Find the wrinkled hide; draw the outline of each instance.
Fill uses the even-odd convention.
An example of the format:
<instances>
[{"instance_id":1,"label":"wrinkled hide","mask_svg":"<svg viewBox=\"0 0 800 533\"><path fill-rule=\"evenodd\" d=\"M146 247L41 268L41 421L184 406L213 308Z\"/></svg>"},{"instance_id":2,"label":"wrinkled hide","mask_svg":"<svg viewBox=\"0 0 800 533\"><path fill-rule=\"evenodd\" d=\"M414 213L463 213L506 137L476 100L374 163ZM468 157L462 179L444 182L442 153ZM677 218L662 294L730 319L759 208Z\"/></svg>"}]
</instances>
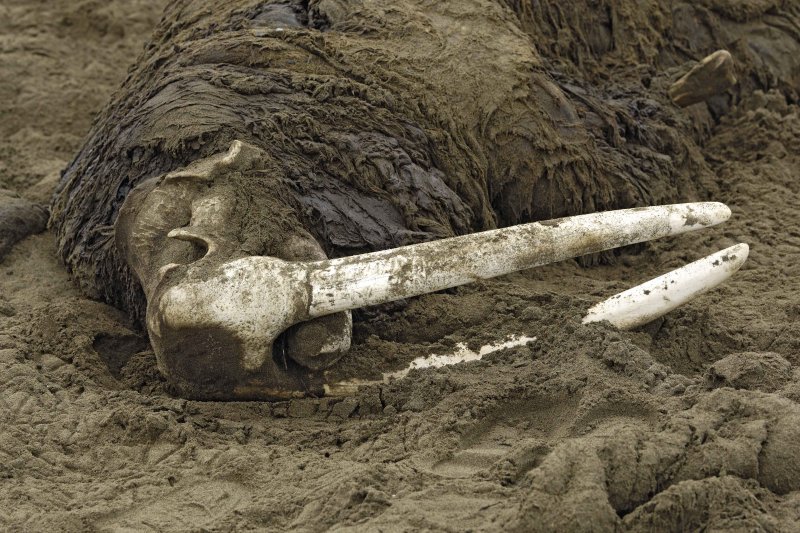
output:
<instances>
[{"instance_id":1,"label":"wrinkled hide","mask_svg":"<svg viewBox=\"0 0 800 533\"><path fill-rule=\"evenodd\" d=\"M270 168L235 190L240 208L229 229L249 254L274 254L282 239L274 225L307 227L329 255L337 256L444 237L528 220L671 199L679 195L674 168L664 174L671 183L624 171L631 164L610 152L598 151L573 103L546 72L527 35L518 28L515 14L501 4L475 1L448 3L399 2L387 9L372 3L315 1L307 11L298 3L250 1L183 1L173 3L119 93L100 116L86 144L66 172L54 202L53 222L65 261L88 294L143 315L141 292L112 242L112 225L128 192L143 181L224 151L235 138L256 145L270 155ZM291 196L293 202L263 203L264 190L273 198ZM642 157L664 166L663 157L645 152Z\"/></svg>"},{"instance_id":2,"label":"wrinkled hide","mask_svg":"<svg viewBox=\"0 0 800 533\"><path fill-rule=\"evenodd\" d=\"M696 147L713 121L733 103L740 88L791 87L798 65L755 60L745 42L733 51L742 85L685 115L670 103L666 88L697 60L727 44L725 26L750 21L754 41L774 22L766 10L744 14L725 11L722 1L709 6L677 3L673 11L653 20L648 6L624 2L621 11L603 2L578 3L574 19L554 2L467 0L456 2L401 1L389 3L354 1L177 0L167 7L164 17L119 92L98 117L85 145L65 172L53 202L51 220L64 261L85 292L126 310L141 323L146 311L142 288L114 235L122 204L132 192L154 191L172 203L166 209L153 209L153 223L138 230L147 236L144 271L156 273L166 263L186 264L203 255L202 239L176 241L165 234L194 221L196 208L211 217L201 223L224 245L229 256L265 255L292 260L343 256L557 216L707 197L716 186ZM164 176L220 157L236 138L259 150L259 165L217 173L212 180L188 182L173 191ZM659 57L639 57L641 50L624 29L631 24L647 24L646 38L657 42L667 30L686 36L686 46L665 44ZM605 89L595 66L623 63L633 57L653 67L638 78L615 79L615 89Z\"/></svg>"}]
</instances>

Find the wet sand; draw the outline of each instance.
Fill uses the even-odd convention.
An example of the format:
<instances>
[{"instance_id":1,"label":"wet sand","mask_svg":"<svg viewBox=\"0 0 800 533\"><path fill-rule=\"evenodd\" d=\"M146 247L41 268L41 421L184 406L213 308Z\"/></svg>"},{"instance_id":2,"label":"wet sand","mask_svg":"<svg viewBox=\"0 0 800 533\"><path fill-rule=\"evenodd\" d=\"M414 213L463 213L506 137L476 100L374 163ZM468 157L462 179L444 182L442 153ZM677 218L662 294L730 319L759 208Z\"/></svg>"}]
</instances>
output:
<instances>
[{"instance_id":1,"label":"wet sand","mask_svg":"<svg viewBox=\"0 0 800 533\"><path fill-rule=\"evenodd\" d=\"M365 387L352 396L279 402L194 402L170 396L146 341L122 312L82 296L57 258L55 238L47 232L22 240L0 263L0 527L8 530L222 531L235 530L623 530L794 531L800 516L800 336L795 329L800 312L800 210L800 109L788 79L769 79L770 65L792 52L766 46L768 31L746 33L730 49L743 65L756 49L767 59L754 76L740 80L737 99L677 110L713 180L714 198L732 207L733 219L719 228L649 244L590 267L570 261L357 314L353 350L342 363L342 374L383 366L394 370L422 355L448 353L464 342L473 350L517 334L537 340L454 367L416 370L400 381ZM19 0L0 5L0 187L44 203L89 129L92 120L121 82L159 17L163 1L56 1L33 5ZM737 242L751 245L750 259L728 284L636 331L621 333L606 325L581 326L583 312L602 298ZM781 17L767 10L795 9L789 2L704 2L743 26ZM640 51L619 46L607 62L630 61L629 77L652 77L652 97L664 99L669 79L687 68L682 64L660 77L637 63ZM622 77L609 81L608 63L585 58L582 75L611 90L628 82ZM616 30L641 31L636 42L649 43L658 27L638 25L618 9ZM578 53L542 30L548 61ZM605 36L587 32L586 41L602 48ZM527 32L536 35L536 13L529 13Z\"/></svg>"}]
</instances>

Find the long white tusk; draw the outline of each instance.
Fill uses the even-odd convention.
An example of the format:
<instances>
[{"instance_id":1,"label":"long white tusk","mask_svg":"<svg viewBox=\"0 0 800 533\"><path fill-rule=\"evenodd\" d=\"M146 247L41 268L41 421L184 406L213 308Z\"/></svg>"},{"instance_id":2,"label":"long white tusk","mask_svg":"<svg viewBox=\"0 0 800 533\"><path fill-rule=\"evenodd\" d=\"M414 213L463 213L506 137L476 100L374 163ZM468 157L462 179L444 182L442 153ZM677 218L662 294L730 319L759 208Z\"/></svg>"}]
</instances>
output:
<instances>
[{"instance_id":1,"label":"long white tusk","mask_svg":"<svg viewBox=\"0 0 800 533\"><path fill-rule=\"evenodd\" d=\"M724 222L730 217L730 209L722 203L706 202L639 208L597 213L510 227L378 252L307 264L311 296L307 315L313 317L419 295L579 256L711 226Z\"/></svg>"},{"instance_id":2,"label":"long white tusk","mask_svg":"<svg viewBox=\"0 0 800 533\"><path fill-rule=\"evenodd\" d=\"M722 283L731 277L745 262L750 251L747 244L741 243L701 259L616 295L590 308L582 323L606 321L621 329L630 329L648 323Z\"/></svg>"}]
</instances>

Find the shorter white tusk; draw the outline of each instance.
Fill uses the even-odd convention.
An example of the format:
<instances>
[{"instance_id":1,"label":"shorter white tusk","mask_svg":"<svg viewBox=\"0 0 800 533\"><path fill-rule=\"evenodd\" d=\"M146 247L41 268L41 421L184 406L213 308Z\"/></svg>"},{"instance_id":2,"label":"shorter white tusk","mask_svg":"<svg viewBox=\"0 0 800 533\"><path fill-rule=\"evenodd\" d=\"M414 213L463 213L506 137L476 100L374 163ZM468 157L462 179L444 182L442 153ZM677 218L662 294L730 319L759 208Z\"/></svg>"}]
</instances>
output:
<instances>
[{"instance_id":1,"label":"shorter white tusk","mask_svg":"<svg viewBox=\"0 0 800 533\"><path fill-rule=\"evenodd\" d=\"M594 322L607 321L621 329L630 329L647 323L669 312L729 279L745 262L749 253L748 244L740 243L699 260L616 295L591 307L583 320L584 324Z\"/></svg>"}]
</instances>

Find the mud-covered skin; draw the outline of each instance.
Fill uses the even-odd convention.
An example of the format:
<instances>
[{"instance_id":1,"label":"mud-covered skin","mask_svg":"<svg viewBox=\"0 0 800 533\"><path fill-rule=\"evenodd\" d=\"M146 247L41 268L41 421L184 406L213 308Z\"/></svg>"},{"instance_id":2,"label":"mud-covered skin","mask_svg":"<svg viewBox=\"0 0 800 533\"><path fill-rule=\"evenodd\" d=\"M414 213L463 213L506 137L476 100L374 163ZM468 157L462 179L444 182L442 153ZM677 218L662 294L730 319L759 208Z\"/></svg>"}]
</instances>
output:
<instances>
[{"instance_id":1,"label":"mud-covered skin","mask_svg":"<svg viewBox=\"0 0 800 533\"><path fill-rule=\"evenodd\" d=\"M697 183L703 189L705 170L676 131L660 123L679 120L654 100L646 100L647 116L635 117L671 135L632 129L631 95L614 102L567 94L548 73L529 37L520 29L517 14L502 3L473 0L456 4L407 0L386 8L377 3L324 1L292 4L250 0L234 2L186 1L171 3L147 48L117 95L98 119L83 149L66 171L53 205L53 223L66 264L88 294L127 309L140 318L145 314L141 291L111 240L111 227L128 192L142 181L223 151L237 138L263 149L271 159L266 188L284 190L295 197L297 208L279 217L289 225L306 226L331 257L385 248L531 220L597 210L697 197ZM253 255L275 253L269 238L253 243L251 236L276 215L240 190L238 201L248 205L231 222ZM583 108L588 98L598 107L593 114L577 113L575 101ZM601 132L614 131L609 142ZM568 90L578 91L576 79Z\"/></svg>"},{"instance_id":2,"label":"mud-covered skin","mask_svg":"<svg viewBox=\"0 0 800 533\"><path fill-rule=\"evenodd\" d=\"M635 59L681 73L683 31L691 48L700 32L686 21L718 17L719 27L740 22L728 12L678 6L641 36L658 44L659 32L670 26L678 34L661 56L640 57L636 43L616 44L619 29L645 14L644 6L602 21L602 11L592 12L589 38L580 40L582 25L572 30L580 47L558 57L559 42L541 18L543 6L474 0L455 4L408 0L386 7L370 2L185 2L169 4L163 20L120 91L99 118L85 146L66 171L53 203L53 222L64 259L87 293L124 308L141 321L145 306L138 283L149 284L164 265L190 263L198 258L197 241L167 245L166 232L194 221L197 202L225 205L225 214L204 225L231 257L254 255L286 257L286 242L299 237L308 253L289 254L300 260L370 251L532 220L601 209L694 199L714 192L713 181L694 141L726 103L718 102L692 120L678 113L661 88L672 76L626 71L612 90L596 77L597 65ZM177 195L154 190L177 204L156 214L161 232L148 248L163 261L153 261L146 276L133 276L129 268L140 259L121 256L122 245L112 240L122 202L151 179L216 158L237 138L264 154L259 168L220 174ZM743 77L771 73L779 85L794 79L793 63L755 63L745 54ZM294 358L318 369L327 365L301 350ZM721 46L712 34L698 49ZM285 351L308 343L304 335L289 336L296 344ZM758 23L742 32L760 37ZM604 42L603 27L614 30Z\"/></svg>"},{"instance_id":3,"label":"mud-covered skin","mask_svg":"<svg viewBox=\"0 0 800 533\"><path fill-rule=\"evenodd\" d=\"M48 213L46 207L31 202L8 190L0 189L0 262L17 242L30 235L44 231L47 225Z\"/></svg>"}]
</instances>

